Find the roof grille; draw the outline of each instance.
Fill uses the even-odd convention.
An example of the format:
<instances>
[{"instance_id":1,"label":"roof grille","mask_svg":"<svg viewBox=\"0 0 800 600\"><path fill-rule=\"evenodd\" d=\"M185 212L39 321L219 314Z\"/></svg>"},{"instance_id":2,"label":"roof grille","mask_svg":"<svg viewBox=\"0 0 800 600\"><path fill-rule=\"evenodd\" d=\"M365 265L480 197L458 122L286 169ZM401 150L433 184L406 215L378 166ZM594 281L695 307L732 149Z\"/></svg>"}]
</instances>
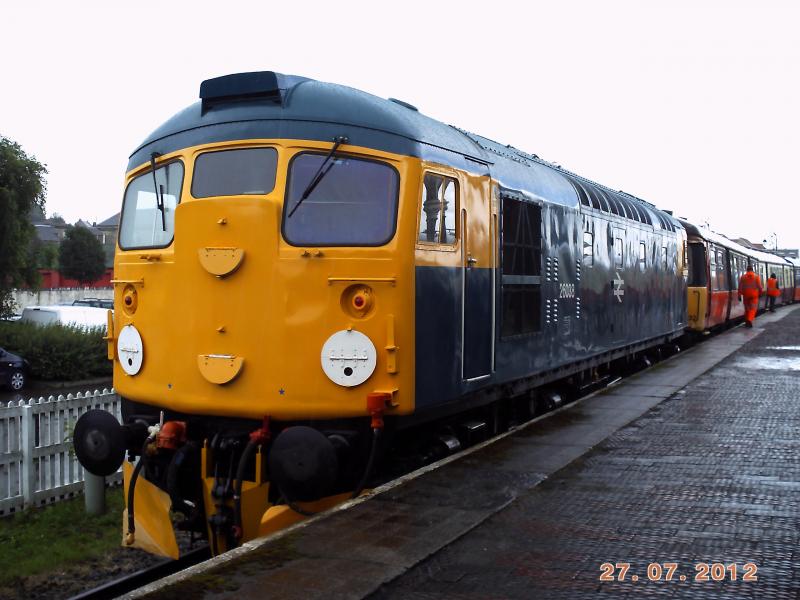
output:
<instances>
[{"instance_id":1,"label":"roof grille","mask_svg":"<svg viewBox=\"0 0 800 600\"><path fill-rule=\"evenodd\" d=\"M661 228L673 231L675 230L669 220L665 219L653 205L624 192L618 192L608 189L568 172L562 172L574 187L582 205L594 208L603 212L611 213L631 220L652 225L651 210L655 213Z\"/></svg>"}]
</instances>

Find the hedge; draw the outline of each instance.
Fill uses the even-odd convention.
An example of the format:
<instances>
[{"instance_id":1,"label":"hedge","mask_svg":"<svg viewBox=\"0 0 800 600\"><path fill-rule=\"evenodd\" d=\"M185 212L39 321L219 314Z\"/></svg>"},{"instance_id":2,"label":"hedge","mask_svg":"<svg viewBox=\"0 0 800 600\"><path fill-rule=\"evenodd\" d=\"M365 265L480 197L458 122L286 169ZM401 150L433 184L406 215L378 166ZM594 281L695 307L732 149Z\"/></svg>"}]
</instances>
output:
<instances>
[{"instance_id":1,"label":"hedge","mask_svg":"<svg viewBox=\"0 0 800 600\"><path fill-rule=\"evenodd\" d=\"M107 346L103 338L105 329L98 327L86 330L80 327L51 324L43 326L28 322L17 322L0 321L0 347L25 359L30 363L30 376L36 379L68 381L112 375L112 364L107 358Z\"/></svg>"}]
</instances>

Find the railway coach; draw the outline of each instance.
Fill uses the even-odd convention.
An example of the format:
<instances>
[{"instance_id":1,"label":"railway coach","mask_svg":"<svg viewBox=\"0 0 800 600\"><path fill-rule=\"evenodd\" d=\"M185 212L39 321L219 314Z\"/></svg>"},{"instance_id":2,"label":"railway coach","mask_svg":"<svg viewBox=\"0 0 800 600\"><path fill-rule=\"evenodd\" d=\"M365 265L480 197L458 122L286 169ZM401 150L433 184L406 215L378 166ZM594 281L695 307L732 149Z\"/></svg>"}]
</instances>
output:
<instances>
[{"instance_id":1,"label":"railway coach","mask_svg":"<svg viewBox=\"0 0 800 600\"><path fill-rule=\"evenodd\" d=\"M800 302L800 258L787 257L789 258L785 259L790 263L793 275L794 288L791 295L791 302Z\"/></svg>"},{"instance_id":2,"label":"railway coach","mask_svg":"<svg viewBox=\"0 0 800 600\"><path fill-rule=\"evenodd\" d=\"M782 292L776 303L778 305L792 302L795 288L794 273L788 260L778 255L745 247L726 237L682 219L681 224L687 233L689 262L690 268L687 293L688 321L689 329L696 332L706 332L741 320L744 315L744 304L738 293L738 281L750 263L761 279L764 291L759 299L759 310L765 310L767 301L766 282L771 273L775 273Z\"/></svg>"},{"instance_id":3,"label":"railway coach","mask_svg":"<svg viewBox=\"0 0 800 600\"><path fill-rule=\"evenodd\" d=\"M761 278L764 292L759 301L759 309L767 309L767 280L771 274L776 274L780 294L776 299L775 306L788 304L794 302L795 288L795 281L793 265L789 259L769 252L752 250L750 256L754 268Z\"/></svg>"},{"instance_id":4,"label":"railway coach","mask_svg":"<svg viewBox=\"0 0 800 600\"><path fill-rule=\"evenodd\" d=\"M93 410L78 421L74 437L78 458L93 474L108 475L124 463L127 510L124 543L176 557L175 527L198 531L217 553L361 491L380 451L391 451L393 438L410 428L446 422L445 446L453 450L469 436L498 428L507 398L525 398L529 408L556 400L561 382L588 383L610 362L627 360L681 336L687 324L686 231L673 216L634 196L604 187L532 155L425 117L407 102L381 99L347 87L269 72L230 75L202 82L199 100L160 126L130 155L115 262L115 310L109 317L108 352L114 363L114 386L123 398L123 423Z\"/></svg>"}]
</instances>

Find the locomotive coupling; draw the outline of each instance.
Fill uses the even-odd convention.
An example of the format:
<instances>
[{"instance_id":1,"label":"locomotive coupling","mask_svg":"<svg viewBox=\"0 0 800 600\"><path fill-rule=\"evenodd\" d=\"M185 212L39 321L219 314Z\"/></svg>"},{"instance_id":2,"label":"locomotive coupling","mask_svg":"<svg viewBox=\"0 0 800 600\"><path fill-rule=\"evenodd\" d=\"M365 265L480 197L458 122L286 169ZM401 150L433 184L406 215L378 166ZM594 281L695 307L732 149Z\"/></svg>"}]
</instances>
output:
<instances>
[{"instance_id":1,"label":"locomotive coupling","mask_svg":"<svg viewBox=\"0 0 800 600\"><path fill-rule=\"evenodd\" d=\"M168 421L161 426L160 430L156 433L157 448L161 449L176 450L186 442L186 422L180 421Z\"/></svg>"},{"instance_id":2,"label":"locomotive coupling","mask_svg":"<svg viewBox=\"0 0 800 600\"><path fill-rule=\"evenodd\" d=\"M249 435L249 439L252 443L263 446L268 442L271 436L269 427L270 423L270 419L269 416L264 416L261 428L252 431Z\"/></svg>"},{"instance_id":3,"label":"locomotive coupling","mask_svg":"<svg viewBox=\"0 0 800 600\"><path fill-rule=\"evenodd\" d=\"M367 408L371 418L371 427L373 430L378 429L383 429L384 425L383 417L385 409L391 406L392 397L390 393L384 392L372 392L367 395Z\"/></svg>"}]
</instances>

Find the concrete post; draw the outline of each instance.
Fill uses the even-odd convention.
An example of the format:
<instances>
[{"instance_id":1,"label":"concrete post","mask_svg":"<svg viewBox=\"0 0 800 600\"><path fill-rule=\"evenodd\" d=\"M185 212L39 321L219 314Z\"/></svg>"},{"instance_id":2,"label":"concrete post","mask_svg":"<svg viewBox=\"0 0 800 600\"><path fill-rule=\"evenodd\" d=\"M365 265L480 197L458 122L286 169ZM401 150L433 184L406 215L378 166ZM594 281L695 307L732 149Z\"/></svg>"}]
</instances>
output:
<instances>
[{"instance_id":1,"label":"concrete post","mask_svg":"<svg viewBox=\"0 0 800 600\"><path fill-rule=\"evenodd\" d=\"M87 514L94 516L98 516L104 514L106 510L105 493L105 478L92 474L84 470L84 489L85 509Z\"/></svg>"}]
</instances>

